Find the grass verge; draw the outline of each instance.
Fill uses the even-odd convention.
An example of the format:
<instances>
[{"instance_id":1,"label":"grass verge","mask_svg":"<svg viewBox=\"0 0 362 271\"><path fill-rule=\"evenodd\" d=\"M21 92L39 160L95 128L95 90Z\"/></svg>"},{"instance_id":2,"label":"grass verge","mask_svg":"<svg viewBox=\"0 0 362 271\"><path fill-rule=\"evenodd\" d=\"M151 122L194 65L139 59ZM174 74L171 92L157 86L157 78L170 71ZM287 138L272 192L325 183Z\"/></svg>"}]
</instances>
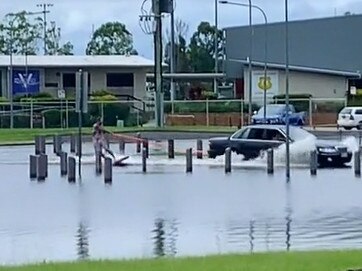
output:
<instances>
[{"instance_id":1,"label":"grass verge","mask_svg":"<svg viewBox=\"0 0 362 271\"><path fill-rule=\"evenodd\" d=\"M346 271L361 268L362 264L361 258L362 254L361 250L350 251L331 251L309 252L292 252L288 253L284 252L276 253L260 253L244 255L230 255L201 257L187 258L165 259L138 260L122 261L89 261L69 263L55 263L34 265L10 267L0 267L0 271L6 270L13 271L83 271L96 271L100 270L105 271L135 271L187 271L218 271L222 270L233 271L296 271Z\"/></svg>"}]
</instances>

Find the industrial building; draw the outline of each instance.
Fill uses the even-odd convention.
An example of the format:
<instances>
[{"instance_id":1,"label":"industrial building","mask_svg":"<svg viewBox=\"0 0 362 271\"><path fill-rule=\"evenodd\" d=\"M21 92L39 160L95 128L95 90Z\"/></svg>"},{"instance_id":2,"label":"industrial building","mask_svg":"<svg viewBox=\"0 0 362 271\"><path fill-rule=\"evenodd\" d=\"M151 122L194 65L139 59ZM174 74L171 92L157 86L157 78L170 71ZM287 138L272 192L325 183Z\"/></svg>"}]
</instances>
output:
<instances>
[{"instance_id":1,"label":"industrial building","mask_svg":"<svg viewBox=\"0 0 362 271\"><path fill-rule=\"evenodd\" d=\"M362 69L362 60L361 53L362 36L358 34L362 23L362 15L349 15L344 16L316 19L293 21L288 23L290 79L290 94L308 94L315 98L344 98L352 87L362 90L362 83L360 76ZM252 96L254 100L260 100L263 96L263 91L260 87L260 81L264 75L263 70L266 63L267 69L267 77L269 81L268 97L285 93L285 65L286 61L285 22L267 24L252 25L252 54L250 58L250 26L232 27L225 29L226 41L225 47L226 57L225 70L227 77L235 80L235 93L238 98L248 98L249 82L249 61L251 58L252 70Z\"/></svg>"}]
</instances>

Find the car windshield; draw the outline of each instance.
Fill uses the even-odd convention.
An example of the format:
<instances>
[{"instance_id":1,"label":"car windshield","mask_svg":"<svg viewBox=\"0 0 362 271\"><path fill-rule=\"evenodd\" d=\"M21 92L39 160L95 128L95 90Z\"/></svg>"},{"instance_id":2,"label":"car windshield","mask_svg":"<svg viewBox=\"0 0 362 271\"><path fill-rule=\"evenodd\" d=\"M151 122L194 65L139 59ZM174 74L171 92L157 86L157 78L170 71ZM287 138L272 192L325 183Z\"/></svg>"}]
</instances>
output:
<instances>
[{"instance_id":1,"label":"car windshield","mask_svg":"<svg viewBox=\"0 0 362 271\"><path fill-rule=\"evenodd\" d=\"M282 113L285 109L285 105L268 105L266 108L266 114L269 115L276 115ZM264 107L261 107L258 112L257 114L259 115L263 115L264 113Z\"/></svg>"},{"instance_id":2,"label":"car windshield","mask_svg":"<svg viewBox=\"0 0 362 271\"><path fill-rule=\"evenodd\" d=\"M302 128L290 126L289 132L289 136L291 140L295 141L299 141L307 138L308 137L312 137L316 138L315 136ZM286 132L286 127L284 127L280 129L282 129L285 134Z\"/></svg>"},{"instance_id":3,"label":"car windshield","mask_svg":"<svg viewBox=\"0 0 362 271\"><path fill-rule=\"evenodd\" d=\"M353 109L348 108L344 108L340 113L341 114L351 114L352 110Z\"/></svg>"}]
</instances>

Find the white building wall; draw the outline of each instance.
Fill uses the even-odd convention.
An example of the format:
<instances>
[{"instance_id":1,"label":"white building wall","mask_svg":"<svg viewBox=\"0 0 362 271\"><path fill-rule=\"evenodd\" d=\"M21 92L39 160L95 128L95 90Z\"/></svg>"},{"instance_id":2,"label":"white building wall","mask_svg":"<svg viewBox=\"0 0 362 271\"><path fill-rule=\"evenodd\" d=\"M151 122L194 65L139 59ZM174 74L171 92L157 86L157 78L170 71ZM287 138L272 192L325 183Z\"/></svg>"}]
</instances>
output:
<instances>
[{"instance_id":1,"label":"white building wall","mask_svg":"<svg viewBox=\"0 0 362 271\"><path fill-rule=\"evenodd\" d=\"M316 98L345 98L345 94L347 90L348 83L348 79L343 76L332 75L316 73L311 73L294 71L290 71L289 76L289 94L309 94ZM279 94L285 94L286 85L286 76L284 70L277 70L278 74ZM249 94L249 76L248 71L246 68L244 71L245 85L245 99L248 100Z\"/></svg>"}]
</instances>

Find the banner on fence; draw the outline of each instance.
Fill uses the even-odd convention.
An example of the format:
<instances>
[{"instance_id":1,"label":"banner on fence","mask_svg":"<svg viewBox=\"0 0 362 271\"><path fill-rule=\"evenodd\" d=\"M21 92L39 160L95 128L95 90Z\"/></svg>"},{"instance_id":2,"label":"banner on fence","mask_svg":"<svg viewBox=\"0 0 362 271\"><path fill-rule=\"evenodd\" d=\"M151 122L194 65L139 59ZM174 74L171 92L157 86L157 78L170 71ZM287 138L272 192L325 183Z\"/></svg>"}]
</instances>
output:
<instances>
[{"instance_id":1,"label":"banner on fence","mask_svg":"<svg viewBox=\"0 0 362 271\"><path fill-rule=\"evenodd\" d=\"M266 95L267 93L267 98L274 98L272 97L279 94L279 75L278 71L272 71L268 70L266 80L264 85L264 71L253 71L252 74L252 88L253 98L259 100L263 98L264 96L264 87L265 85Z\"/></svg>"},{"instance_id":2,"label":"banner on fence","mask_svg":"<svg viewBox=\"0 0 362 271\"><path fill-rule=\"evenodd\" d=\"M13 70L13 94L24 94L28 93L31 94L38 93L40 89L40 75L39 70L27 70L29 71L21 70Z\"/></svg>"}]
</instances>

